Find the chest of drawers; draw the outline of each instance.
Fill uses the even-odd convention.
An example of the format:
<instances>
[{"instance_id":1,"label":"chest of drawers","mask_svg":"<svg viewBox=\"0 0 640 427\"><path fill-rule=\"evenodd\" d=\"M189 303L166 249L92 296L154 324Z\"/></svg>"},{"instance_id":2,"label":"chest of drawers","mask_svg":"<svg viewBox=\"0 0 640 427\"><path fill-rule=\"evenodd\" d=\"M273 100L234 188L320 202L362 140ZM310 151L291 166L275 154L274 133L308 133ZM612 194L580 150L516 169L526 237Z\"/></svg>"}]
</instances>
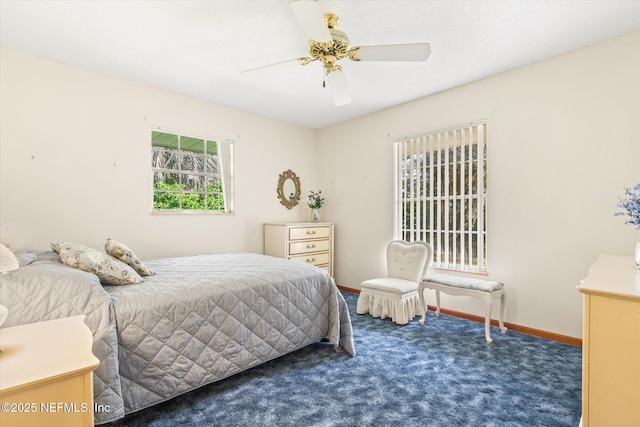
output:
<instances>
[{"instance_id":1,"label":"chest of drawers","mask_svg":"<svg viewBox=\"0 0 640 427\"><path fill-rule=\"evenodd\" d=\"M324 269L333 277L334 254L334 223L269 223L264 225L264 254L280 257L299 262L309 263Z\"/></svg>"}]
</instances>

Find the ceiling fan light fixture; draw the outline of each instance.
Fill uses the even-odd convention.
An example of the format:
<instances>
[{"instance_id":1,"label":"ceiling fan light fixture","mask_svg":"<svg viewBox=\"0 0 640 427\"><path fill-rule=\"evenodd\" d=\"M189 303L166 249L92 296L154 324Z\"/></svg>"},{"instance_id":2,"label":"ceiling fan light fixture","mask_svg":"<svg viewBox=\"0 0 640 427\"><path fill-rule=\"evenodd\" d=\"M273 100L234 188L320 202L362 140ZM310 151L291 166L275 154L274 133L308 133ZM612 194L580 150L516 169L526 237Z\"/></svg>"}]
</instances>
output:
<instances>
[{"instance_id":1,"label":"ceiling fan light fixture","mask_svg":"<svg viewBox=\"0 0 640 427\"><path fill-rule=\"evenodd\" d=\"M327 43L313 40L310 40L308 49L309 53L312 58L321 60L323 63L327 62L324 58L333 57L337 60L345 58L349 55L350 43L347 34L342 31L335 29L330 29L332 41Z\"/></svg>"},{"instance_id":2,"label":"ceiling fan light fixture","mask_svg":"<svg viewBox=\"0 0 640 427\"><path fill-rule=\"evenodd\" d=\"M340 19L336 14L323 12L317 0L289 0L290 8L304 29L308 37L308 49L309 57L302 57L269 66L254 68L253 70L274 66L287 65L293 63L304 65L317 61L322 64L324 70L323 87L328 83L336 107L351 103L351 98L346 79L342 69L337 62L345 58L355 61L426 61L431 53L431 47L429 43L418 43L387 45L357 46L351 47L348 35L343 31L337 29Z\"/></svg>"}]
</instances>

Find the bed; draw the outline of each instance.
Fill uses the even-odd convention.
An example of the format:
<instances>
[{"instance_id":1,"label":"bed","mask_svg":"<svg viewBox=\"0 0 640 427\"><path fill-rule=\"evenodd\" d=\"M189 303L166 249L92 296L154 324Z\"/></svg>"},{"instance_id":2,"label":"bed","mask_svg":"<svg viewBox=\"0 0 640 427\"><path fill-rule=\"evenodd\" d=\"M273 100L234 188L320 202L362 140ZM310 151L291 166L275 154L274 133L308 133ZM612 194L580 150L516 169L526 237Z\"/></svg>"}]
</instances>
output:
<instances>
[{"instance_id":1,"label":"bed","mask_svg":"<svg viewBox=\"0 0 640 427\"><path fill-rule=\"evenodd\" d=\"M162 402L209 383L220 380L321 340L328 339L336 350L355 355L350 317L345 301L328 273L316 267L283 259L252 253L227 253L168 258L146 261L144 266L156 274L144 277L141 283L122 285L107 285L96 275L62 263L58 254L46 252L33 255L35 260L4 277L0 291L0 300L10 311L4 327L81 314L94 335L93 351L100 363L94 374L95 424L102 424L116 420L128 414Z\"/></svg>"}]
</instances>

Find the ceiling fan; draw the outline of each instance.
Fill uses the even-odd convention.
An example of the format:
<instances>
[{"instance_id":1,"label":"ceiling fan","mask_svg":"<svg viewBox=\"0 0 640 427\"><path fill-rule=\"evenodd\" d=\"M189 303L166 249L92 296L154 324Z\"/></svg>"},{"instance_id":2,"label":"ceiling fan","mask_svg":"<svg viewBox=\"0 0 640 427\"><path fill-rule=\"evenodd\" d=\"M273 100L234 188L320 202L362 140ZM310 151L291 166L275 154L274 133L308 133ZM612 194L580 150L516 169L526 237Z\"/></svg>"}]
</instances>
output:
<instances>
[{"instance_id":1,"label":"ceiling fan","mask_svg":"<svg viewBox=\"0 0 640 427\"><path fill-rule=\"evenodd\" d=\"M340 106L351 103L351 96L342 68L337 62L347 57L354 61L426 61L430 55L431 48L429 43L422 43L387 45L357 46L351 46L347 34L337 28L339 17L335 14L323 12L317 0L290 0L291 9L302 25L308 36L309 40L308 49L309 57L302 57L245 71L252 71L269 67L278 66L294 63L306 65L316 61L321 62L324 68L324 75L333 96L335 105Z\"/></svg>"}]
</instances>

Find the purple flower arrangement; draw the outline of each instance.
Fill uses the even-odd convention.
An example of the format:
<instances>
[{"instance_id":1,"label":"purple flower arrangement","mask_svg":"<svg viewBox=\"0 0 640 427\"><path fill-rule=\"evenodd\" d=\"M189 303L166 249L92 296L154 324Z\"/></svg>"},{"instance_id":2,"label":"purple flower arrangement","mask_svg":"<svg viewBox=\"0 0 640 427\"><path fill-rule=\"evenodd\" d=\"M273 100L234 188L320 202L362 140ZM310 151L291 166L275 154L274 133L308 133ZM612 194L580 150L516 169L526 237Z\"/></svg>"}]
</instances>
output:
<instances>
[{"instance_id":1,"label":"purple flower arrangement","mask_svg":"<svg viewBox=\"0 0 640 427\"><path fill-rule=\"evenodd\" d=\"M625 224L632 224L638 229L640 229L640 183L636 183L632 188L625 188L625 198L620 198L619 202L615 205L623 211L616 212L614 215L619 216L626 216L630 217L625 222Z\"/></svg>"}]
</instances>

